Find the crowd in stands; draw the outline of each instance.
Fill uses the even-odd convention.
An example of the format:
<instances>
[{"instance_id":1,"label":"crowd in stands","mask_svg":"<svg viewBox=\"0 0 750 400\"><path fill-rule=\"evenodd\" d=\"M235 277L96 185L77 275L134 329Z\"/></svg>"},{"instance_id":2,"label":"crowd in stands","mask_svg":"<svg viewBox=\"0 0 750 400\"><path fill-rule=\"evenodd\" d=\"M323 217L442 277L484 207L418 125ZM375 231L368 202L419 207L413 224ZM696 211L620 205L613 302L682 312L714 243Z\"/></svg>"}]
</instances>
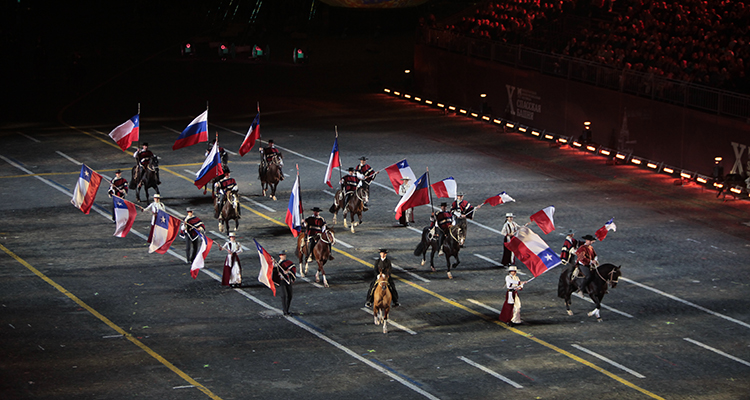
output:
<instances>
[{"instance_id":1,"label":"crowd in stands","mask_svg":"<svg viewBox=\"0 0 750 400\"><path fill-rule=\"evenodd\" d=\"M571 15L595 18L589 28L579 30L564 46L539 49L599 63L623 70L633 70L656 76L736 91L748 91L750 87L747 77L750 54L750 2L731 0L619 0L613 11L614 0L497 0L479 5L470 16L465 16L443 28L472 37L515 44L525 37L549 37L558 31L551 31L550 27Z\"/></svg>"}]
</instances>

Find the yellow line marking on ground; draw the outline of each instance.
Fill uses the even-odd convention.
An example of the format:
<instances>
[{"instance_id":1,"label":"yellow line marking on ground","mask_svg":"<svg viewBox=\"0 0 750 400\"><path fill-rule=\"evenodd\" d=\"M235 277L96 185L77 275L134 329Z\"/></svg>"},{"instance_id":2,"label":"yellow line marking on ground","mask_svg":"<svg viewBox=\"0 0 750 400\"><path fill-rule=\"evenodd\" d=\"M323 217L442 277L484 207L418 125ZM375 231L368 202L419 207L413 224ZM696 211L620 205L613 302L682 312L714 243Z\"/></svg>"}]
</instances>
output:
<instances>
[{"instance_id":1,"label":"yellow line marking on ground","mask_svg":"<svg viewBox=\"0 0 750 400\"><path fill-rule=\"evenodd\" d=\"M114 323L84 302L76 296L38 270L0 243L0 248L7 254L40 278L66 296L117 332L168 368L187 382L200 390L212 399L218 400L222 399L161 356L132 335Z\"/></svg>"},{"instance_id":2,"label":"yellow line marking on ground","mask_svg":"<svg viewBox=\"0 0 750 400\"><path fill-rule=\"evenodd\" d=\"M4 176L0 177L0 179L16 178L20 178L40 176L68 175L75 175L80 174L80 170L72 172L52 172L48 173L28 174L18 175ZM176 164L170 165L160 166L160 168L172 167L172 168L176 167L195 166L202 165L202 163L188 163L186 164ZM109 169L104 169L96 170L96 172L113 172L122 168L113 168Z\"/></svg>"}]
</instances>

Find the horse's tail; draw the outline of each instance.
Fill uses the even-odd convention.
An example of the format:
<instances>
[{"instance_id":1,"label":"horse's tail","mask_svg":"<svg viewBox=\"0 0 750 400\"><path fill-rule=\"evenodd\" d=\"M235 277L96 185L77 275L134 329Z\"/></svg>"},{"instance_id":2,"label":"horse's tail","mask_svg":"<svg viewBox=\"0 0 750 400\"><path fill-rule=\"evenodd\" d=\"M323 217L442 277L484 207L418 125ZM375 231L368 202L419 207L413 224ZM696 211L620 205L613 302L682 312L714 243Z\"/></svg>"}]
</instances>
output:
<instances>
[{"instance_id":1,"label":"horse's tail","mask_svg":"<svg viewBox=\"0 0 750 400\"><path fill-rule=\"evenodd\" d=\"M333 214L335 214L337 211L335 200L334 201L334 202L329 209L329 212Z\"/></svg>"},{"instance_id":2,"label":"horse's tail","mask_svg":"<svg viewBox=\"0 0 750 400\"><path fill-rule=\"evenodd\" d=\"M422 238L420 242L417 246L414 251L414 255L417 256L421 256L426 250L428 244L428 240L426 238L428 234L429 229L424 227L422 235Z\"/></svg>"}]
</instances>

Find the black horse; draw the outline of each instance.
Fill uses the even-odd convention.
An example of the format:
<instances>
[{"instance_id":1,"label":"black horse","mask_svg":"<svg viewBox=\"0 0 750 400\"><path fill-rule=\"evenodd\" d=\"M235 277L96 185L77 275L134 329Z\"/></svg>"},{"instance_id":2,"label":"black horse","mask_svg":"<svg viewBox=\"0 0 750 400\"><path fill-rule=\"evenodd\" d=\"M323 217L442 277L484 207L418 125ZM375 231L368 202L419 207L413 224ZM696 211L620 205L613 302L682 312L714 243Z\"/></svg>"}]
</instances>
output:
<instances>
[{"instance_id":1,"label":"black horse","mask_svg":"<svg viewBox=\"0 0 750 400\"><path fill-rule=\"evenodd\" d=\"M442 248L446 258L447 272L449 279L453 279L451 269L456 267L461 263L458 256L461 246L459 240L461 229L456 226L451 226L449 234L445 235ZM432 272L436 271L434 264L434 257L435 253L438 249L438 240L437 231L432 235L430 227L424 227L422 234L422 238L420 242L414 250L414 255L422 257L421 265L424 265L427 250L431 249L430 265ZM452 265L449 257L454 257L456 262Z\"/></svg>"},{"instance_id":2,"label":"black horse","mask_svg":"<svg viewBox=\"0 0 750 400\"><path fill-rule=\"evenodd\" d=\"M140 190L143 186L147 201L149 197L148 190L150 188L154 188L157 194L161 194L158 187L158 157L151 157L145 166L138 164L133 167L131 171L131 180L129 184L130 189L136 189L136 199L140 202Z\"/></svg>"},{"instance_id":3,"label":"black horse","mask_svg":"<svg viewBox=\"0 0 750 400\"><path fill-rule=\"evenodd\" d=\"M601 302L604 296L607 292L608 287L615 288L621 275L620 267L609 263L600 265L598 268L591 270L592 278L588 286L582 289L583 294L588 294L595 305L595 309L587 314L589 316L595 315L600 323L601 321L600 312ZM566 267L562 272L559 280L558 289L558 297L564 299L568 315L574 315L570 309L571 299L571 294L578 289L578 285L583 278L572 277L572 273L575 266L571 264Z\"/></svg>"},{"instance_id":4,"label":"black horse","mask_svg":"<svg viewBox=\"0 0 750 400\"><path fill-rule=\"evenodd\" d=\"M353 195L351 195L349 201L344 205L344 199L345 197L342 189L337 190L333 203L329 210L333 215L333 220L334 226L337 222L337 215L339 210L343 210L343 218L344 227L347 228L347 223L346 219L348 213L351 222L350 227L351 232L355 233L354 227L362 223L362 213L365 211L364 204L367 200L367 190L363 187L358 187ZM355 215L357 216L359 221L355 223L354 219Z\"/></svg>"}]
</instances>

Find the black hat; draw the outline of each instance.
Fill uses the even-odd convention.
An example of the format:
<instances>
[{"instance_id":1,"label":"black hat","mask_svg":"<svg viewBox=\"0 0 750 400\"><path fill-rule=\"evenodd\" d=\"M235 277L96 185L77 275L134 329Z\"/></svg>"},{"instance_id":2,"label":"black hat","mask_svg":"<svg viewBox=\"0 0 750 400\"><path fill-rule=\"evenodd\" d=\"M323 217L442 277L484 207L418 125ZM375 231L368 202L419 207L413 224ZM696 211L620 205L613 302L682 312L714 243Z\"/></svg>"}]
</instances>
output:
<instances>
[{"instance_id":1,"label":"black hat","mask_svg":"<svg viewBox=\"0 0 750 400\"><path fill-rule=\"evenodd\" d=\"M379 253L386 253L387 255L388 251L386 248L380 248L379 251Z\"/></svg>"},{"instance_id":2,"label":"black hat","mask_svg":"<svg viewBox=\"0 0 750 400\"><path fill-rule=\"evenodd\" d=\"M449 205L445 202L442 202L440 205L440 207L446 207Z\"/></svg>"},{"instance_id":3,"label":"black hat","mask_svg":"<svg viewBox=\"0 0 750 400\"><path fill-rule=\"evenodd\" d=\"M119 169L118 168L115 172L115 174L119 174L123 172Z\"/></svg>"},{"instance_id":4,"label":"black hat","mask_svg":"<svg viewBox=\"0 0 750 400\"><path fill-rule=\"evenodd\" d=\"M268 144L273 144L274 142L271 138L269 141L268 139Z\"/></svg>"},{"instance_id":5,"label":"black hat","mask_svg":"<svg viewBox=\"0 0 750 400\"><path fill-rule=\"evenodd\" d=\"M282 250L277 254L280 255L287 255L287 254L286 250Z\"/></svg>"},{"instance_id":6,"label":"black hat","mask_svg":"<svg viewBox=\"0 0 750 400\"><path fill-rule=\"evenodd\" d=\"M352 172L356 169L354 167L350 167L349 166L348 171Z\"/></svg>"},{"instance_id":7,"label":"black hat","mask_svg":"<svg viewBox=\"0 0 750 400\"><path fill-rule=\"evenodd\" d=\"M231 173L231 170L227 167L228 168L224 168L223 171L226 175L226 173Z\"/></svg>"},{"instance_id":8,"label":"black hat","mask_svg":"<svg viewBox=\"0 0 750 400\"><path fill-rule=\"evenodd\" d=\"M585 235L580 238L584 240L596 241L597 239L591 235L589 234Z\"/></svg>"},{"instance_id":9,"label":"black hat","mask_svg":"<svg viewBox=\"0 0 750 400\"><path fill-rule=\"evenodd\" d=\"M365 161L368 159L364 156L363 156L359 158L360 159L358 160Z\"/></svg>"},{"instance_id":10,"label":"black hat","mask_svg":"<svg viewBox=\"0 0 750 400\"><path fill-rule=\"evenodd\" d=\"M319 207L315 206L317 207L314 207L310 210L314 212L318 212L322 211Z\"/></svg>"},{"instance_id":11,"label":"black hat","mask_svg":"<svg viewBox=\"0 0 750 400\"><path fill-rule=\"evenodd\" d=\"M143 146L148 146L149 144L147 142L143 142L142 145Z\"/></svg>"}]
</instances>

